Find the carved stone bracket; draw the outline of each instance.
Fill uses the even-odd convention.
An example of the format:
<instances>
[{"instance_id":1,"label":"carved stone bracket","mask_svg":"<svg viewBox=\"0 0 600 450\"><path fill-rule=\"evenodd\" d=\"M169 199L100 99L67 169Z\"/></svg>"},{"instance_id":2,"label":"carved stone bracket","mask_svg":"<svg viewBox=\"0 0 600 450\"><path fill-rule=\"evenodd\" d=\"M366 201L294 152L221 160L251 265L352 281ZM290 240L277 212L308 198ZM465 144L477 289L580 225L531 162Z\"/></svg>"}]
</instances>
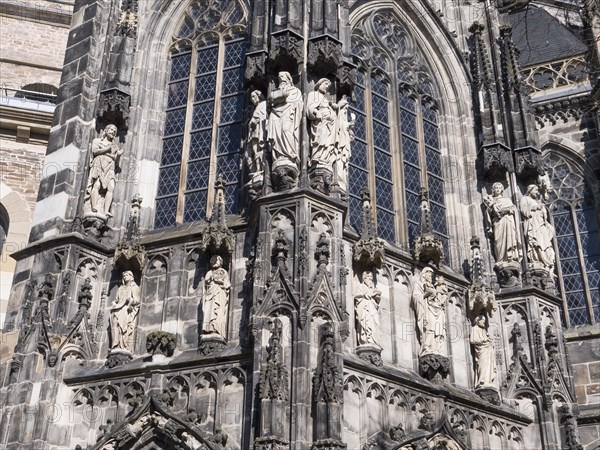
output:
<instances>
[{"instance_id":1,"label":"carved stone bracket","mask_svg":"<svg viewBox=\"0 0 600 450\"><path fill-rule=\"evenodd\" d=\"M149 334L146 338L146 348L148 352L152 355L162 355L168 357L173 356L174 351L176 347L176 338L174 334L169 332L161 331L156 331Z\"/></svg>"},{"instance_id":2,"label":"carved stone bracket","mask_svg":"<svg viewBox=\"0 0 600 450\"><path fill-rule=\"evenodd\" d=\"M500 395L498 391L493 388L488 387L484 388L476 389L476 394L480 396L484 400L495 405L500 405Z\"/></svg>"},{"instance_id":3,"label":"carved stone bracket","mask_svg":"<svg viewBox=\"0 0 600 450\"><path fill-rule=\"evenodd\" d=\"M107 218L105 215L97 213L86 213L85 217L83 217L80 221L83 228L83 233L87 236L89 236L97 240L99 240L106 236L110 229L107 224ZM80 220L74 220L74 224Z\"/></svg>"},{"instance_id":4,"label":"carved stone bracket","mask_svg":"<svg viewBox=\"0 0 600 450\"><path fill-rule=\"evenodd\" d=\"M511 151L506 145L496 142L497 143L487 144L482 146L479 152L479 158L481 159L483 167L482 167L484 176L490 179L504 179L506 172L514 172L514 166Z\"/></svg>"},{"instance_id":5,"label":"carved stone bracket","mask_svg":"<svg viewBox=\"0 0 600 450\"><path fill-rule=\"evenodd\" d=\"M204 356L215 355L213 354L219 353L225 348L226 342L224 338L216 333L211 334L203 335L200 338L199 353Z\"/></svg>"},{"instance_id":6,"label":"carved stone bracket","mask_svg":"<svg viewBox=\"0 0 600 450\"><path fill-rule=\"evenodd\" d=\"M381 358L381 353L382 349L379 345L373 344L364 344L356 347L356 352L357 356L363 360L378 367L383 367L383 362Z\"/></svg>"},{"instance_id":7,"label":"carved stone bracket","mask_svg":"<svg viewBox=\"0 0 600 450\"><path fill-rule=\"evenodd\" d=\"M421 211L420 226L420 234L415 240L413 252L413 256L415 260L425 264L432 262L438 267L444 258L444 250L442 241L436 235L433 230L428 191L424 188L421 188L420 197L421 204L420 207Z\"/></svg>"},{"instance_id":8,"label":"carved stone bracket","mask_svg":"<svg viewBox=\"0 0 600 450\"><path fill-rule=\"evenodd\" d=\"M541 151L533 147L529 146L514 150L515 170L516 174L522 181L527 182L530 180L537 180L537 178L545 173L541 161Z\"/></svg>"},{"instance_id":9,"label":"carved stone bracket","mask_svg":"<svg viewBox=\"0 0 600 450\"><path fill-rule=\"evenodd\" d=\"M302 64L303 60L303 40L302 36L288 29L271 34L269 56L270 63L268 69L270 73L275 73L281 70L286 70L294 72L296 68Z\"/></svg>"},{"instance_id":10,"label":"carved stone bracket","mask_svg":"<svg viewBox=\"0 0 600 450\"><path fill-rule=\"evenodd\" d=\"M362 205L361 220L360 239L354 244L353 251L353 257L354 261L361 269L366 270L373 267L379 268L383 262L384 258L385 250L383 241L378 238L374 222L370 194L366 188L362 193Z\"/></svg>"},{"instance_id":11,"label":"carved stone bracket","mask_svg":"<svg viewBox=\"0 0 600 450\"><path fill-rule=\"evenodd\" d=\"M101 125L111 123L117 126L119 130L126 131L128 127L129 111L131 100L131 94L117 88L110 88L102 91L99 97L97 116L98 116L98 121Z\"/></svg>"},{"instance_id":12,"label":"carved stone bracket","mask_svg":"<svg viewBox=\"0 0 600 450\"><path fill-rule=\"evenodd\" d=\"M552 295L556 295L556 287L553 273L546 269L540 268L538 269L532 269L526 272L525 276L527 284L537 287Z\"/></svg>"},{"instance_id":13,"label":"carved stone bracket","mask_svg":"<svg viewBox=\"0 0 600 450\"><path fill-rule=\"evenodd\" d=\"M448 358L444 356L435 354L428 354L419 356L419 373L425 378L437 384L441 383L450 373L450 362Z\"/></svg>"},{"instance_id":14,"label":"carved stone bracket","mask_svg":"<svg viewBox=\"0 0 600 450\"><path fill-rule=\"evenodd\" d=\"M213 213L207 230L202 236L201 249L210 255L219 255L228 257L232 253L235 243L235 236L231 230L227 227L225 206L224 185L222 177L218 176L215 188L216 193L215 198L215 204L213 208Z\"/></svg>"},{"instance_id":15,"label":"carved stone bracket","mask_svg":"<svg viewBox=\"0 0 600 450\"><path fill-rule=\"evenodd\" d=\"M308 66L315 76L320 77L324 77L331 73L336 73L342 59L342 43L331 36L327 35L322 35L310 39L308 43Z\"/></svg>"},{"instance_id":16,"label":"carved stone bracket","mask_svg":"<svg viewBox=\"0 0 600 450\"><path fill-rule=\"evenodd\" d=\"M105 367L112 368L118 367L127 363L132 360L132 354L125 350L112 350L108 355L105 363Z\"/></svg>"}]
</instances>

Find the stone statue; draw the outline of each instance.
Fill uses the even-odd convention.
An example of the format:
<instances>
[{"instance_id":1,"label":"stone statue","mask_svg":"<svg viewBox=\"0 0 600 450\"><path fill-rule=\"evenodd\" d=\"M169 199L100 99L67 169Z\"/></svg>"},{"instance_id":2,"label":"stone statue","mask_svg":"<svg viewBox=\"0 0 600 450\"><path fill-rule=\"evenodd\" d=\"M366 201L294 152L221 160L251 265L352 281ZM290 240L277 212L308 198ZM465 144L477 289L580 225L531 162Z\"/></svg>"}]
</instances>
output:
<instances>
[{"instance_id":1,"label":"stone statue","mask_svg":"<svg viewBox=\"0 0 600 450\"><path fill-rule=\"evenodd\" d=\"M348 165L351 154L351 150L350 145L354 138L353 128L355 123L355 115L352 113L350 121L348 118L348 108L349 104L344 96L338 106L339 106L338 115L337 140L336 155L334 166L334 174L337 183L342 192L347 192Z\"/></svg>"},{"instance_id":2,"label":"stone statue","mask_svg":"<svg viewBox=\"0 0 600 450\"><path fill-rule=\"evenodd\" d=\"M519 235L516 217L516 208L512 201L508 198L503 196L504 186L499 182L495 182L492 187L492 196L485 196L484 201L492 224L495 249L496 265L501 268L506 265L518 265L522 258L522 246Z\"/></svg>"},{"instance_id":3,"label":"stone statue","mask_svg":"<svg viewBox=\"0 0 600 450\"><path fill-rule=\"evenodd\" d=\"M135 283L132 271L125 271L122 275L122 284L118 289L116 297L110 306L110 316L111 336L112 340L111 345L111 352L115 350L123 350L129 352L133 352L134 348L134 339L136 319L139 313L141 294L139 286Z\"/></svg>"},{"instance_id":4,"label":"stone statue","mask_svg":"<svg viewBox=\"0 0 600 450\"><path fill-rule=\"evenodd\" d=\"M112 217L110 212L116 180L115 169L118 161L124 150L120 148L115 140L117 136L117 127L109 123L101 133L100 137L92 140L92 154L93 158L90 164L90 168L86 190L86 203L91 213L102 215L108 217Z\"/></svg>"},{"instance_id":5,"label":"stone statue","mask_svg":"<svg viewBox=\"0 0 600 450\"><path fill-rule=\"evenodd\" d=\"M520 205L520 211L524 221L525 233L527 244L527 254L531 269L545 269L552 272L555 260L555 254L552 242L555 233L554 229L548 220L548 212L542 201L539 189L537 185L532 184L528 186L526 194L521 200Z\"/></svg>"},{"instance_id":6,"label":"stone statue","mask_svg":"<svg viewBox=\"0 0 600 450\"><path fill-rule=\"evenodd\" d=\"M475 320L471 330L470 341L473 346L475 354L476 369L475 384L475 389L489 387L495 388L496 368L493 343L486 327L486 317L483 315L478 315Z\"/></svg>"},{"instance_id":7,"label":"stone statue","mask_svg":"<svg viewBox=\"0 0 600 450\"><path fill-rule=\"evenodd\" d=\"M249 130L247 144L246 162L251 178L259 174L262 175L264 168L263 158L266 139L267 113L267 105L263 95L260 91L256 90L251 93L251 100L255 108L251 119L249 123Z\"/></svg>"},{"instance_id":8,"label":"stone statue","mask_svg":"<svg viewBox=\"0 0 600 450\"><path fill-rule=\"evenodd\" d=\"M359 286L354 296L355 306L355 317L358 345L371 344L378 345L373 336L374 331L377 327L375 316L379 308L379 304L381 299L381 291L374 288L373 275L369 270L362 273L362 282Z\"/></svg>"},{"instance_id":9,"label":"stone statue","mask_svg":"<svg viewBox=\"0 0 600 450\"><path fill-rule=\"evenodd\" d=\"M202 331L206 334L217 334L226 339L227 314L229 302L229 293L231 286L228 272L222 266L224 261L220 256L216 255L210 258L210 262L212 269L207 272L205 280L205 295L203 312L204 314Z\"/></svg>"},{"instance_id":10,"label":"stone statue","mask_svg":"<svg viewBox=\"0 0 600 450\"><path fill-rule=\"evenodd\" d=\"M339 104L331 103L327 97L331 82L326 78L322 78L315 84L314 91L308 94L306 106L307 110L307 116L310 123L310 143L311 153L310 157L312 166L320 165L332 168L334 162L336 158L336 143L338 136L339 121L337 111L342 107L348 105L346 99L342 99Z\"/></svg>"},{"instance_id":11,"label":"stone statue","mask_svg":"<svg viewBox=\"0 0 600 450\"><path fill-rule=\"evenodd\" d=\"M433 269L429 267L425 267L422 272L420 280L415 284L412 295L412 303L415 310L421 345L419 355L424 355L433 354L446 356L447 352L446 335L446 302L448 295L448 291L443 277L439 276L437 282L434 286L433 279Z\"/></svg>"},{"instance_id":12,"label":"stone statue","mask_svg":"<svg viewBox=\"0 0 600 450\"><path fill-rule=\"evenodd\" d=\"M278 76L279 80L278 88L270 92L268 99L271 109L268 119L267 128L267 134L272 154L273 171L282 166L292 166L297 172L299 165L299 146L300 128L303 106L303 99L301 91L294 86L290 73L281 71Z\"/></svg>"}]
</instances>

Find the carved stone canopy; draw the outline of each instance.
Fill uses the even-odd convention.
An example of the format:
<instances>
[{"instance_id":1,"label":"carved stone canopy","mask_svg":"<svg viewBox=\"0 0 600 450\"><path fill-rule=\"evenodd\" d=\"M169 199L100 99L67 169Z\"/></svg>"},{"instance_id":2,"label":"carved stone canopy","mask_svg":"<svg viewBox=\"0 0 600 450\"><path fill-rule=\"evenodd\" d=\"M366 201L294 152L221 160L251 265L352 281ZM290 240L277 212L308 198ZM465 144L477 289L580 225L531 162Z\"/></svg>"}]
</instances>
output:
<instances>
[{"instance_id":1,"label":"carved stone canopy","mask_svg":"<svg viewBox=\"0 0 600 450\"><path fill-rule=\"evenodd\" d=\"M514 171L514 166L513 159L510 148L499 142L488 144L482 146L479 152L479 157L482 164L482 168L484 176L489 179L504 179L506 172L510 172Z\"/></svg>"},{"instance_id":2,"label":"carved stone canopy","mask_svg":"<svg viewBox=\"0 0 600 450\"><path fill-rule=\"evenodd\" d=\"M427 264L431 262L438 267L444 258L444 250L442 242L433 231L433 227L428 192L425 188L421 188L420 197L420 208L421 212L420 219L420 234L415 240L413 253L414 259L422 263Z\"/></svg>"},{"instance_id":3,"label":"carved stone canopy","mask_svg":"<svg viewBox=\"0 0 600 450\"><path fill-rule=\"evenodd\" d=\"M233 250L235 242L235 236L231 230L227 227L226 218L224 188L224 184L222 176L218 176L215 188L216 193L215 198L215 204L213 208L213 213L207 230L202 236L202 241L201 246L202 250L211 255L229 256Z\"/></svg>"}]
</instances>

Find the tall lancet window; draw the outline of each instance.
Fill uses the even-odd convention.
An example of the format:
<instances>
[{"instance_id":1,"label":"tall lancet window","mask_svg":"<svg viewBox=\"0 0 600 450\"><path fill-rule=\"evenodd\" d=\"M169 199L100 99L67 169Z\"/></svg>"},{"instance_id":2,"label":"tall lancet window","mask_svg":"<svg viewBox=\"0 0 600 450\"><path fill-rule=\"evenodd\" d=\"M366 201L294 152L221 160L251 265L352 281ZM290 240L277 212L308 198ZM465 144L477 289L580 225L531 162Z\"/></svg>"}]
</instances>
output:
<instances>
[{"instance_id":1,"label":"tall lancet window","mask_svg":"<svg viewBox=\"0 0 600 450\"><path fill-rule=\"evenodd\" d=\"M568 312L567 325L571 326L596 323L600 321L600 239L592 195L589 190L580 166L558 152L550 151L545 155L545 165L553 188L548 198L556 234L558 283L565 307Z\"/></svg>"},{"instance_id":2,"label":"tall lancet window","mask_svg":"<svg viewBox=\"0 0 600 450\"><path fill-rule=\"evenodd\" d=\"M208 2L197 2L188 12L173 44L163 140L155 214L155 227L160 228L205 219L213 204L214 186L217 176L222 175L225 183L226 206L229 213L237 212L237 194L239 182L240 152L243 105L243 67L246 45L245 36L247 9L241 2L231 0L218 3L218 11L213 7L208 8Z\"/></svg>"},{"instance_id":3,"label":"tall lancet window","mask_svg":"<svg viewBox=\"0 0 600 450\"><path fill-rule=\"evenodd\" d=\"M359 20L353 27L352 38L353 53L359 66L358 76L352 99L351 111L355 116L355 141L353 142L349 173L349 222L357 229L360 222L360 193L365 186L371 191L376 211L377 229L380 237L390 242L406 246L411 245L419 232L420 209L419 192L424 186L429 192L434 231L439 235L448 251L448 235L438 120L438 108L435 84L414 40L391 9L376 12Z\"/></svg>"}]
</instances>

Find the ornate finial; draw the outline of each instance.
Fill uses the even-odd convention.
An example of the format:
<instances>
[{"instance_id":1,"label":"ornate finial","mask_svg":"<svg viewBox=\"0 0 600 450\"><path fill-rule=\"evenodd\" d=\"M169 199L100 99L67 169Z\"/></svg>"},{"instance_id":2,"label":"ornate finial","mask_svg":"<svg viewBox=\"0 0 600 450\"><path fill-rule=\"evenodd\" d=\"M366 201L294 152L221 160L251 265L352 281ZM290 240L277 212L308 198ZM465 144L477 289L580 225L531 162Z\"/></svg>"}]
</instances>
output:
<instances>
[{"instance_id":1,"label":"ornate finial","mask_svg":"<svg viewBox=\"0 0 600 450\"><path fill-rule=\"evenodd\" d=\"M212 217L210 218L207 232L203 234L201 246L203 250L211 255L217 254L225 256L232 253L235 242L235 236L231 230L227 227L226 220L226 208L225 210L226 201L224 193L224 184L222 175L218 175L215 187L215 203L213 207Z\"/></svg>"},{"instance_id":2,"label":"ornate finial","mask_svg":"<svg viewBox=\"0 0 600 450\"><path fill-rule=\"evenodd\" d=\"M485 281L483 269L483 262L481 257L480 242L478 236L473 236L470 242L471 246L470 274L472 282L468 291L469 307L469 311L473 317L479 314L483 314L491 318L493 313L497 310L494 291Z\"/></svg>"},{"instance_id":3,"label":"ornate finial","mask_svg":"<svg viewBox=\"0 0 600 450\"><path fill-rule=\"evenodd\" d=\"M283 330L282 322L277 318L272 321L272 331L267 348L267 359L261 370L260 383L260 395L261 399L287 400L289 395L288 384L288 371L282 360L282 353L283 351L281 343Z\"/></svg>"},{"instance_id":4,"label":"ornate finial","mask_svg":"<svg viewBox=\"0 0 600 450\"><path fill-rule=\"evenodd\" d=\"M329 241L327 237L326 233L321 233L320 237L316 244L316 247L314 255L317 262L317 268L323 271L329 262L330 254L330 248Z\"/></svg>"},{"instance_id":5,"label":"ornate finial","mask_svg":"<svg viewBox=\"0 0 600 450\"><path fill-rule=\"evenodd\" d=\"M378 238L374 221L370 194L366 187L364 188L361 195L362 206L361 219L360 239L355 244L353 250L355 262L362 266L365 270L373 267L380 267L384 259L384 243Z\"/></svg>"},{"instance_id":6,"label":"ornate finial","mask_svg":"<svg viewBox=\"0 0 600 450\"><path fill-rule=\"evenodd\" d=\"M114 258L115 264L121 271L130 270L135 273L139 274L144 264L145 258L145 251L139 242L140 238L139 226L141 205L143 200L141 196L136 193L131 200L131 205L125 238L116 246Z\"/></svg>"},{"instance_id":7,"label":"ornate finial","mask_svg":"<svg viewBox=\"0 0 600 450\"><path fill-rule=\"evenodd\" d=\"M93 296L92 291L93 287L91 283L91 278L86 278L83 284L80 289L78 297L78 302L83 306L89 307L91 304Z\"/></svg>"},{"instance_id":8,"label":"ornate finial","mask_svg":"<svg viewBox=\"0 0 600 450\"><path fill-rule=\"evenodd\" d=\"M442 242L433 231L428 191L424 188L421 188L420 195L420 208L421 212L420 227L420 235L415 239L413 255L414 259L426 264L433 262L438 268L444 257L444 251Z\"/></svg>"}]
</instances>

